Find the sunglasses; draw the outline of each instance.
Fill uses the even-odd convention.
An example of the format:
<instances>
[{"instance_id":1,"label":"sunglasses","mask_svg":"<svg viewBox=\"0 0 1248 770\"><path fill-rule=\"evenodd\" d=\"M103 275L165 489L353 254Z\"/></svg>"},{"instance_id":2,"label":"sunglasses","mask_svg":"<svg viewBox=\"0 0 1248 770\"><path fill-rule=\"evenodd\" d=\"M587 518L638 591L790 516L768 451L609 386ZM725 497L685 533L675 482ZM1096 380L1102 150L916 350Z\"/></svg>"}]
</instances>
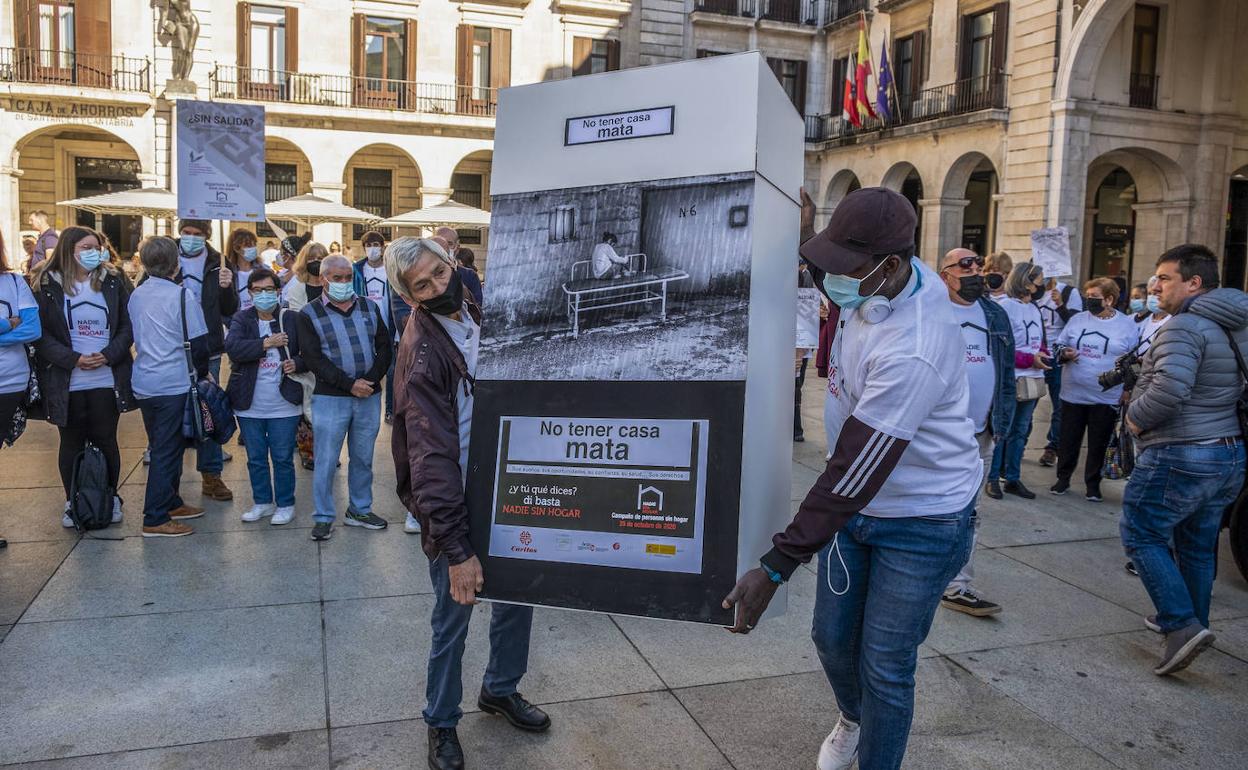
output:
<instances>
[{"instance_id":1,"label":"sunglasses","mask_svg":"<svg viewBox=\"0 0 1248 770\"><path fill-rule=\"evenodd\" d=\"M956 266L962 269L970 269L974 264L982 268L985 264L985 259L977 255L960 258L957 262L946 265L942 270L947 270Z\"/></svg>"}]
</instances>

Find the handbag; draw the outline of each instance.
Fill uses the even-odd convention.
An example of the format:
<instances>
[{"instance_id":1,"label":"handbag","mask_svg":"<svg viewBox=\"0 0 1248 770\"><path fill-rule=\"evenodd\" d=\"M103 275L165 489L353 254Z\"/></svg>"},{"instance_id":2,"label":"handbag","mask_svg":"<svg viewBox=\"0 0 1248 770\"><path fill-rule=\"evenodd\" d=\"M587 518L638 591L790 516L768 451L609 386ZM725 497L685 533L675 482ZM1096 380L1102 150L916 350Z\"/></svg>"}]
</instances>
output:
<instances>
[{"instance_id":1,"label":"handbag","mask_svg":"<svg viewBox=\"0 0 1248 770\"><path fill-rule=\"evenodd\" d=\"M193 363L186 317L186 297L187 291L184 287L181 291L181 318L184 354L188 370L189 389L182 421L182 434L184 438L197 443L210 440L222 445L232 437L236 429L236 421L226 393L211 380L198 378Z\"/></svg>"},{"instance_id":2,"label":"handbag","mask_svg":"<svg viewBox=\"0 0 1248 770\"><path fill-rule=\"evenodd\" d=\"M1125 479L1130 476L1134 468L1134 452L1133 439L1125 424L1125 413L1120 415L1106 450L1102 474L1104 478L1114 480Z\"/></svg>"},{"instance_id":3,"label":"handbag","mask_svg":"<svg viewBox=\"0 0 1248 770\"><path fill-rule=\"evenodd\" d=\"M1047 392L1047 387L1043 377L1016 377L1016 400L1022 402L1036 400L1042 398Z\"/></svg>"}]
</instances>

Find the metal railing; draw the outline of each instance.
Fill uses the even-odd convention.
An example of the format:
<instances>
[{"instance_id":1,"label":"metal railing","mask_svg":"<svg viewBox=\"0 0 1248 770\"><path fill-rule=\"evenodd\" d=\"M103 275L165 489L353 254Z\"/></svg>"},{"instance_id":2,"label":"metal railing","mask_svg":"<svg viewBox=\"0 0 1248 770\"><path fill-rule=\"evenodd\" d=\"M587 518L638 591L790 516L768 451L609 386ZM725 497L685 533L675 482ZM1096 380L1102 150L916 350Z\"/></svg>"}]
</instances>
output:
<instances>
[{"instance_id":1,"label":"metal railing","mask_svg":"<svg viewBox=\"0 0 1248 770\"><path fill-rule=\"evenodd\" d=\"M151 92L151 60L118 55L81 54L71 50L55 50L7 47L0 49L0 82L18 82L89 87L134 92Z\"/></svg>"},{"instance_id":2,"label":"metal railing","mask_svg":"<svg viewBox=\"0 0 1248 770\"><path fill-rule=\"evenodd\" d=\"M827 0L695 0L694 11L729 16L737 16L745 18L754 18L803 25L820 26Z\"/></svg>"},{"instance_id":3,"label":"metal railing","mask_svg":"<svg viewBox=\"0 0 1248 770\"><path fill-rule=\"evenodd\" d=\"M1007 106L1008 76L1003 73L994 73L986 76L961 80L953 83L923 90L913 94L900 94L889 99L890 115L887 119L881 117L865 119L861 127L855 126L838 112L830 114L805 116L806 142L841 141L853 136L895 127L990 109L1003 109ZM870 103L876 108L874 93Z\"/></svg>"},{"instance_id":4,"label":"metal railing","mask_svg":"<svg viewBox=\"0 0 1248 770\"><path fill-rule=\"evenodd\" d=\"M854 15L870 10L870 0L825 0L825 4L823 26L828 25Z\"/></svg>"},{"instance_id":5,"label":"metal railing","mask_svg":"<svg viewBox=\"0 0 1248 770\"><path fill-rule=\"evenodd\" d=\"M210 73L210 91L213 98L223 98L320 106L399 110L424 113L494 116L497 108L497 89L462 85L399 80L349 75L329 75L231 66L217 64Z\"/></svg>"},{"instance_id":6,"label":"metal railing","mask_svg":"<svg viewBox=\"0 0 1248 770\"><path fill-rule=\"evenodd\" d=\"M1131 73L1129 84L1129 106L1139 108L1156 109L1157 105L1159 78L1156 74L1142 73Z\"/></svg>"}]
</instances>

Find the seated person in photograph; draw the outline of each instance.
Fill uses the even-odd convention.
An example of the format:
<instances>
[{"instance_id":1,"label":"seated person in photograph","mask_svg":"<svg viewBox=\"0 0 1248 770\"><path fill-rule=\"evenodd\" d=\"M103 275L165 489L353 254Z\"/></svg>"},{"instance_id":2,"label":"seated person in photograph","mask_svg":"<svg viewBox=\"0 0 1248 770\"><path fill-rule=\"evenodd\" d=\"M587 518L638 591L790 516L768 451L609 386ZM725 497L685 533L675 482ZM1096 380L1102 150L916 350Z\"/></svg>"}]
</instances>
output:
<instances>
[{"instance_id":1,"label":"seated person in photograph","mask_svg":"<svg viewBox=\"0 0 1248 770\"><path fill-rule=\"evenodd\" d=\"M600 243L595 246L592 253L592 266L594 279L616 279L628 273L628 258L619 256L614 247L619 241L612 232L604 232Z\"/></svg>"}]
</instances>

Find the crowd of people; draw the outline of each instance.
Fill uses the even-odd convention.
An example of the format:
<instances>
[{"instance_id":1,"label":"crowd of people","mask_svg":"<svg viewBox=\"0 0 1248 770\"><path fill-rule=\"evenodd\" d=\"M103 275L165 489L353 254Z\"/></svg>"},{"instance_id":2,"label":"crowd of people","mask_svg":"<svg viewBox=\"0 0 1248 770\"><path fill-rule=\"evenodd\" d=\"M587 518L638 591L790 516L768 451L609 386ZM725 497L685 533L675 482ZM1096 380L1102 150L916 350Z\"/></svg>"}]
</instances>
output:
<instances>
[{"instance_id":1,"label":"crowd of people","mask_svg":"<svg viewBox=\"0 0 1248 770\"><path fill-rule=\"evenodd\" d=\"M1055 468L1051 494L1067 494L1082 456L1084 499L1099 504L1107 459L1127 453L1134 466L1123 496L1121 531L1125 552L1157 609L1144 623L1163 637L1159 676L1182 670L1210 645L1209 606L1220 517L1243 485L1245 456L1237 403L1243 390L1241 352L1248 348L1248 295L1219 286L1218 259L1204 246L1185 244L1160 255L1153 279L1129 289L1121 279L1094 278L1074 287L1006 254L954 249L930 267L914 255L915 210L904 197L879 187L848 194L822 232L814 233L814 205L803 192L800 284L819 289L826 300L819 351L799 351L795 361L798 399L810 357L827 380L827 466L787 527L723 600L737 634L752 631L777 589L803 562L819 559L812 637L841 712L818 754L819 770L897 768L904 757L913 712L916 655L939 606L982 618L1002 611L973 585L979 496L1036 498L1021 477L1037 404L1047 396L1054 404L1038 464ZM458 735L463 645L484 572L471 544L464 491L483 296L471 253L448 227L425 239L364 233L357 261L303 234L261 244L250 229L233 230L219 253L209 241L211 222L182 219L174 237L152 236L141 243L136 264L119 256L100 232L77 226L37 239L27 276L11 270L0 238L0 438L12 445L28 417L42 416L59 429L58 467L67 498L62 524L79 527L69 501L76 458L92 446L102 454L113 491L120 482L119 418L139 409L149 441L141 534L146 538L185 537L204 510L179 496L184 451L194 448L204 498L231 500L220 470L230 457L212 437L188 445L184 420L197 383L222 381L247 457L252 500L241 520L286 525L297 517L295 457L312 473L312 540L329 541L338 518L337 467L347 445L345 526L386 530L372 503L374 448L383 421L392 424L391 447L406 532L420 535L435 592L427 686L428 760L435 770L465 766ZM490 624L490 657L477 705L528 732L548 730L551 718L517 692L527 665L532 607L494 604ZM110 521L122 522L125 502L115 495ZM795 441L803 438L800 412L795 412Z\"/></svg>"}]
</instances>

